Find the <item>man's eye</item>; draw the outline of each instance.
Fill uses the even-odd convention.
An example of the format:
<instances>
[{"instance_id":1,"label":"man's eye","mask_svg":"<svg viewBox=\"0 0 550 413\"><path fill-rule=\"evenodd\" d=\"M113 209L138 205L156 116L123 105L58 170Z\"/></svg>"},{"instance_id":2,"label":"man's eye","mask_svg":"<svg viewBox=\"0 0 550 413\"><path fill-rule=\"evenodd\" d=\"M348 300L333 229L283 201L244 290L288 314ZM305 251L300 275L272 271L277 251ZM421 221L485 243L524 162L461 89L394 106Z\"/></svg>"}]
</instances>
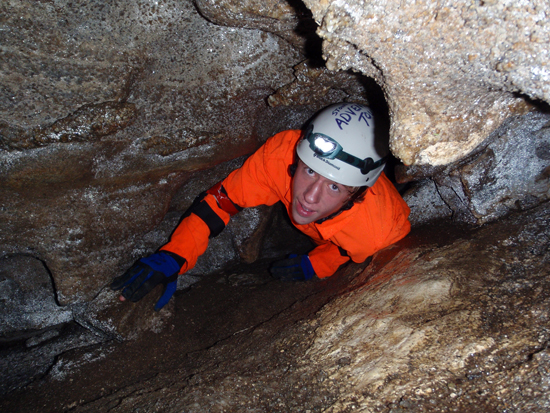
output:
<instances>
[{"instance_id":1,"label":"man's eye","mask_svg":"<svg viewBox=\"0 0 550 413\"><path fill-rule=\"evenodd\" d=\"M334 191L339 191L340 189L337 185L333 184L331 184L330 189Z\"/></svg>"},{"instance_id":2,"label":"man's eye","mask_svg":"<svg viewBox=\"0 0 550 413\"><path fill-rule=\"evenodd\" d=\"M311 169L311 168L307 168L306 170L307 174L312 175L316 174L314 173L316 172Z\"/></svg>"}]
</instances>

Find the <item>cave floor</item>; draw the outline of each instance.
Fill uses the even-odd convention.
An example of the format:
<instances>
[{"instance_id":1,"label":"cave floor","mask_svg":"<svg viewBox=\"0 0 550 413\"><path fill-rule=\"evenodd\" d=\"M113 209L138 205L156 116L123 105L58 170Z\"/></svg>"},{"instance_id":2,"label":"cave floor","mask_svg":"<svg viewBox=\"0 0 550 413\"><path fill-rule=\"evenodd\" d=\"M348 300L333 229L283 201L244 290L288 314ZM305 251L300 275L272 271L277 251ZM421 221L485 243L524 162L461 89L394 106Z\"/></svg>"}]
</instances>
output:
<instances>
[{"instance_id":1,"label":"cave floor","mask_svg":"<svg viewBox=\"0 0 550 413\"><path fill-rule=\"evenodd\" d=\"M148 382L161 374L177 371L180 379L190 379L203 368L206 359L211 359L209 349L221 343L238 343L237 337L253 330L286 312L286 322L303 319L316 311L333 295L345 286L345 275L339 279L304 282L282 282L272 279L267 270L269 263L264 261L249 265L241 265L223 273L207 276L186 291L178 291L174 297L176 307L171 322L161 333L145 333L136 340L120 342L115 340L90 347L72 350L62 355L64 366L75 366L62 376L49 373L24 388L8 394L0 404L0 410L7 412L51 412L72 411L103 399L123 389L146 387ZM260 347L269 345L260 338L256 344ZM262 337L270 341L270 334Z\"/></svg>"}]
</instances>

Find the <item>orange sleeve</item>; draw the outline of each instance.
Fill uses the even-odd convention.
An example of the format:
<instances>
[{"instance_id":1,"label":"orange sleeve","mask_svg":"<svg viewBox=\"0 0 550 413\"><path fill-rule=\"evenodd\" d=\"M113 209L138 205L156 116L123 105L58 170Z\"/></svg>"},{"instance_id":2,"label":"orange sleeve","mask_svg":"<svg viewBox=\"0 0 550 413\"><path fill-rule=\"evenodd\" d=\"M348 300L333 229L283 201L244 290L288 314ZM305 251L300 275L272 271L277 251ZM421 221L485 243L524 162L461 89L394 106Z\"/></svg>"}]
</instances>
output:
<instances>
[{"instance_id":1,"label":"orange sleeve","mask_svg":"<svg viewBox=\"0 0 550 413\"><path fill-rule=\"evenodd\" d=\"M263 204L271 205L277 202L287 186L285 176L290 153L291 159L295 144L301 131L286 131L278 134L269 139L265 144L246 160L242 167L232 172L222 182L209 189L202 201L207 203L211 211L209 217L221 220L217 226L220 232L229 222L231 217L238 210L231 210L231 203L241 208L255 206ZM186 262L180 271L180 275L194 267L199 256L205 252L208 245L209 237L214 236L219 232L211 234L211 226L195 213L191 214L183 219L171 236L170 241L160 249L172 252L186 259ZM224 198L222 188L228 196Z\"/></svg>"},{"instance_id":2,"label":"orange sleeve","mask_svg":"<svg viewBox=\"0 0 550 413\"><path fill-rule=\"evenodd\" d=\"M346 255L342 255L342 251L334 244L330 242L320 245L308 253L308 255L315 273L317 277L322 278L328 277L334 274L342 264L344 264L349 261L349 257Z\"/></svg>"},{"instance_id":3,"label":"orange sleeve","mask_svg":"<svg viewBox=\"0 0 550 413\"><path fill-rule=\"evenodd\" d=\"M383 173L373 188L369 190L363 202L357 205L359 210L354 219L353 223L339 233L335 235L335 242L347 251L353 261L359 263L365 261L368 257L405 237L410 231L410 224L408 220L410 209L393 185Z\"/></svg>"},{"instance_id":4,"label":"orange sleeve","mask_svg":"<svg viewBox=\"0 0 550 413\"><path fill-rule=\"evenodd\" d=\"M321 278L331 276L339 267L350 259L358 263L364 262L368 257L405 237L410 232L410 224L408 220L409 208L391 182L382 174L374 186L368 190L364 200L354 206L349 219L343 223L339 230L324 240L316 240L320 245L309 253L310 260L317 276ZM328 221L323 225L332 225Z\"/></svg>"},{"instance_id":5,"label":"orange sleeve","mask_svg":"<svg viewBox=\"0 0 550 413\"><path fill-rule=\"evenodd\" d=\"M210 230L204 221L195 214L191 214L182 220L173 233L169 242L160 249L165 250L176 254L181 257L185 258L186 261L180 270L180 275L194 267L199 256L205 252L207 247Z\"/></svg>"},{"instance_id":6,"label":"orange sleeve","mask_svg":"<svg viewBox=\"0 0 550 413\"><path fill-rule=\"evenodd\" d=\"M246 160L242 167L234 171L223 181L223 185L232 201L239 206L244 208L262 205L272 205L283 199L290 186L290 177L287 169L293 161L295 146L302 133L298 130L289 130L277 134L272 137L250 157Z\"/></svg>"},{"instance_id":7,"label":"orange sleeve","mask_svg":"<svg viewBox=\"0 0 550 413\"><path fill-rule=\"evenodd\" d=\"M371 224L372 248L368 256L372 255L376 252L404 238L410 231L410 223L408 219L410 209L389 179L383 173L377 182L381 184L377 189L377 195L370 199L374 202L369 202L368 207L373 214Z\"/></svg>"}]
</instances>

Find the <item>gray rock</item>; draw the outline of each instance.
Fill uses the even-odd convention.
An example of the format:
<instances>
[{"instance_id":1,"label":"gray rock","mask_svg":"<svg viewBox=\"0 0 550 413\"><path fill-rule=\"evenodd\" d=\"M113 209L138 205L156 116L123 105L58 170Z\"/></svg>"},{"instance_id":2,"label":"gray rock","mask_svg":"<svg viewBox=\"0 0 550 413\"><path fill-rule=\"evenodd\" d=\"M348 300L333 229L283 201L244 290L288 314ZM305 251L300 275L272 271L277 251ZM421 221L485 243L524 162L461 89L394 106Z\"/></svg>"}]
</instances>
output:
<instances>
[{"instance_id":1,"label":"gray rock","mask_svg":"<svg viewBox=\"0 0 550 413\"><path fill-rule=\"evenodd\" d=\"M550 115L538 114L531 114L519 118L509 119L484 146L483 152L475 157L473 161L461 169L461 180L465 191L469 196L470 207L474 216L482 223L489 222L507 214L511 211L529 209L550 199Z\"/></svg>"},{"instance_id":2,"label":"gray rock","mask_svg":"<svg viewBox=\"0 0 550 413\"><path fill-rule=\"evenodd\" d=\"M414 187L407 189L403 196L404 199L411 210L409 220L412 226L420 225L424 223L440 219L451 218L453 211L443 200L433 179L424 179L414 183Z\"/></svg>"},{"instance_id":3,"label":"gray rock","mask_svg":"<svg viewBox=\"0 0 550 413\"><path fill-rule=\"evenodd\" d=\"M61 307L56 303L54 289L51 278L42 262L32 257L26 256L13 256L0 259L0 337L5 338L25 332L31 333L72 320L72 313L69 309Z\"/></svg>"},{"instance_id":4,"label":"gray rock","mask_svg":"<svg viewBox=\"0 0 550 413\"><path fill-rule=\"evenodd\" d=\"M403 196L411 207L411 222L418 224L447 216L456 221L479 225L487 223L514 212L530 209L550 199L550 157L547 152L550 147L550 115L541 113L531 113L521 117L511 118L499 128L470 156L458 162L435 171L425 171L433 177L419 182ZM412 178L415 172L410 172Z\"/></svg>"},{"instance_id":5,"label":"gray rock","mask_svg":"<svg viewBox=\"0 0 550 413\"><path fill-rule=\"evenodd\" d=\"M0 350L0 369L2 373L2 379L0 383L0 394L4 395L19 388L21 388L42 377L55 365L58 356L73 349L95 345L105 341L104 335L99 335L74 323L67 323L63 325L57 325L39 335L33 336L27 340L25 346L11 346Z\"/></svg>"},{"instance_id":6,"label":"gray rock","mask_svg":"<svg viewBox=\"0 0 550 413\"><path fill-rule=\"evenodd\" d=\"M532 99L550 103L550 74L547 64L549 60L547 44L550 38L550 24L547 18L548 3L543 0L522 4L501 0L473 3L466 0L437 2L414 2L405 4L398 0L388 0L366 3L361 0L329 1L304 0L319 25L318 33L323 39L323 52L330 70L353 69L375 79L385 92L392 120L390 142L393 153L406 164L446 165L467 155L485 139L509 116L526 113L533 105L517 93L525 95Z\"/></svg>"}]
</instances>

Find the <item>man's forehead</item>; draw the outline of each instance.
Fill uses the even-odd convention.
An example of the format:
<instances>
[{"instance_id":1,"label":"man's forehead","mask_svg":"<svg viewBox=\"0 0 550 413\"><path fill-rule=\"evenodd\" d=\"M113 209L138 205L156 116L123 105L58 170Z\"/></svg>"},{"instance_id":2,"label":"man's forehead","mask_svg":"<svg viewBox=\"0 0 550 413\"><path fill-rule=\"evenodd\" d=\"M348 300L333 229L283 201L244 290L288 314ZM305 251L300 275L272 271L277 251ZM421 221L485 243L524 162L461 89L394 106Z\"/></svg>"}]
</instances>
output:
<instances>
[{"instance_id":1,"label":"man's forehead","mask_svg":"<svg viewBox=\"0 0 550 413\"><path fill-rule=\"evenodd\" d=\"M320 174L312 168L308 166L308 168L312 169L314 171L319 175L325 180L329 183L332 183L340 186L345 188L350 191L354 191L357 187L350 186L344 185L325 177L324 176ZM301 159L298 159L298 165L302 165L307 166Z\"/></svg>"}]
</instances>

